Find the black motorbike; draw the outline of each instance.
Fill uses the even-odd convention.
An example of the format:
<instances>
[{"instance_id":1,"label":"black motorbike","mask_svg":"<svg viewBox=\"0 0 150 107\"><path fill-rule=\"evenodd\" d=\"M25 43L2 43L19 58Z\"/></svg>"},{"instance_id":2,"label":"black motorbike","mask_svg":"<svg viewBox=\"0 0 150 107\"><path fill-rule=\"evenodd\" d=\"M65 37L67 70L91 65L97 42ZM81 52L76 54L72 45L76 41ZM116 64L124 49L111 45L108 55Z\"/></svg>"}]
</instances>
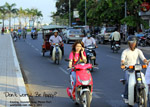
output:
<instances>
[{"instance_id":1,"label":"black motorbike","mask_svg":"<svg viewBox=\"0 0 150 107\"><path fill-rule=\"evenodd\" d=\"M115 41L112 46L113 54L115 51L117 54L120 49L119 41Z\"/></svg>"},{"instance_id":2,"label":"black motorbike","mask_svg":"<svg viewBox=\"0 0 150 107\"><path fill-rule=\"evenodd\" d=\"M141 36L143 37L140 37L138 41L138 45L144 47L146 46L146 36Z\"/></svg>"},{"instance_id":3,"label":"black motorbike","mask_svg":"<svg viewBox=\"0 0 150 107\"><path fill-rule=\"evenodd\" d=\"M94 49L96 48L95 45L90 45L86 47L85 46L87 58L87 63L93 64L91 65L94 66L95 66L95 62L96 58L94 55ZM90 69L88 69L92 72L93 71L93 67Z\"/></svg>"},{"instance_id":4,"label":"black motorbike","mask_svg":"<svg viewBox=\"0 0 150 107\"><path fill-rule=\"evenodd\" d=\"M149 45L150 47L150 35L147 35L146 40L146 45Z\"/></svg>"},{"instance_id":5,"label":"black motorbike","mask_svg":"<svg viewBox=\"0 0 150 107\"><path fill-rule=\"evenodd\" d=\"M35 38L36 40L38 36L37 32L32 32L31 34L31 38L34 40Z\"/></svg>"},{"instance_id":6,"label":"black motorbike","mask_svg":"<svg viewBox=\"0 0 150 107\"><path fill-rule=\"evenodd\" d=\"M14 42L18 41L17 40L17 34L18 36L17 32L13 31L15 32L11 32L13 33L11 34Z\"/></svg>"}]
</instances>

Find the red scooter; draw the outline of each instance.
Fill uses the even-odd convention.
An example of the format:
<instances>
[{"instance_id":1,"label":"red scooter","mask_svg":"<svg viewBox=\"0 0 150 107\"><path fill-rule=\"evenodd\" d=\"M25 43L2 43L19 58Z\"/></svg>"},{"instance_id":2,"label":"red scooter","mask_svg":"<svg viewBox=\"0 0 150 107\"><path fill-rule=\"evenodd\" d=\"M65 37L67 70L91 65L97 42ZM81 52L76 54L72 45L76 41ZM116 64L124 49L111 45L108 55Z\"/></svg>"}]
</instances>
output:
<instances>
[{"instance_id":1,"label":"red scooter","mask_svg":"<svg viewBox=\"0 0 150 107\"><path fill-rule=\"evenodd\" d=\"M75 91L75 95L72 95L72 91L71 93L70 88L67 88L66 90L69 97L74 100L76 104L80 104L84 106L82 107L90 107L91 101L92 101L93 85L93 80L90 72L91 71L87 70L92 68L92 64L87 64L82 63L74 65L74 67L72 68L76 73L76 78ZM72 75L70 75L72 89L74 87L73 84L74 81Z\"/></svg>"}]
</instances>

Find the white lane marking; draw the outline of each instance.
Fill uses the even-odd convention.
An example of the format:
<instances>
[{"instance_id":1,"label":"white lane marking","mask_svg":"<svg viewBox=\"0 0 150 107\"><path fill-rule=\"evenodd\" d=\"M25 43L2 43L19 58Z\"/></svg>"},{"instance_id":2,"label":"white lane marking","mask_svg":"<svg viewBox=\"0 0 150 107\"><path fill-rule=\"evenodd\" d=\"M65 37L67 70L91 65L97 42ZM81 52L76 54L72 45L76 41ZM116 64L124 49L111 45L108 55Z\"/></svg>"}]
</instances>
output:
<instances>
[{"instance_id":1,"label":"white lane marking","mask_svg":"<svg viewBox=\"0 0 150 107\"><path fill-rule=\"evenodd\" d=\"M105 56L115 59L118 59L116 60L120 59L120 58L108 55Z\"/></svg>"},{"instance_id":2,"label":"white lane marking","mask_svg":"<svg viewBox=\"0 0 150 107\"><path fill-rule=\"evenodd\" d=\"M100 98L100 96L98 96L94 91L93 93L93 97L96 98Z\"/></svg>"},{"instance_id":3,"label":"white lane marking","mask_svg":"<svg viewBox=\"0 0 150 107\"><path fill-rule=\"evenodd\" d=\"M36 51L39 51L39 49L35 48Z\"/></svg>"},{"instance_id":4,"label":"white lane marking","mask_svg":"<svg viewBox=\"0 0 150 107\"><path fill-rule=\"evenodd\" d=\"M48 61L52 63L54 62L49 58L47 58Z\"/></svg>"},{"instance_id":5,"label":"white lane marking","mask_svg":"<svg viewBox=\"0 0 150 107\"><path fill-rule=\"evenodd\" d=\"M64 73L68 75L69 73L61 67L58 68L64 72Z\"/></svg>"},{"instance_id":6,"label":"white lane marking","mask_svg":"<svg viewBox=\"0 0 150 107\"><path fill-rule=\"evenodd\" d=\"M34 45L31 45L32 48L34 48Z\"/></svg>"}]
</instances>

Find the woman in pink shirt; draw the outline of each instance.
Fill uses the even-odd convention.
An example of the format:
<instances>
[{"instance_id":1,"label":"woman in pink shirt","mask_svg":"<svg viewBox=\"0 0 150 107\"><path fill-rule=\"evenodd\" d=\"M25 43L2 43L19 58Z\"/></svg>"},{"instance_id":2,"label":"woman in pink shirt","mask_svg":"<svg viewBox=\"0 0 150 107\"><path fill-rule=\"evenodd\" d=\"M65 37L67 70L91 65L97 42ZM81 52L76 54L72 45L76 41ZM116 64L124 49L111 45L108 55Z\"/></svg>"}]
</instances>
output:
<instances>
[{"instance_id":1,"label":"woman in pink shirt","mask_svg":"<svg viewBox=\"0 0 150 107\"><path fill-rule=\"evenodd\" d=\"M69 62L69 68L73 68L71 67L81 61L85 63L87 62L85 50L84 52L84 43L81 41L76 41L72 46L72 50L69 56L70 61ZM72 95L75 95L75 91L76 77L76 72L72 70L71 74L74 80L74 82L73 86L74 86L72 91Z\"/></svg>"}]
</instances>

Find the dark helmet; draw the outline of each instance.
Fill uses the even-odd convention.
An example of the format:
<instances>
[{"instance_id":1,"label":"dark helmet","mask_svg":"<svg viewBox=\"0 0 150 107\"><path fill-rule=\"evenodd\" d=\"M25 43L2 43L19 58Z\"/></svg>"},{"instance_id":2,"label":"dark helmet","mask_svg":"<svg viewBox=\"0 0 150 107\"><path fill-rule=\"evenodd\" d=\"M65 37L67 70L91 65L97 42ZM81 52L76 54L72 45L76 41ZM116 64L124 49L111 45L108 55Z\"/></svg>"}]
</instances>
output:
<instances>
[{"instance_id":1,"label":"dark helmet","mask_svg":"<svg viewBox=\"0 0 150 107\"><path fill-rule=\"evenodd\" d=\"M130 42L134 43L132 42L137 42L137 39L135 35L129 35L127 39L128 43Z\"/></svg>"},{"instance_id":2,"label":"dark helmet","mask_svg":"<svg viewBox=\"0 0 150 107\"><path fill-rule=\"evenodd\" d=\"M129 35L127 39L129 47L132 49L130 50L134 50L137 46L137 39L135 35ZM131 47L133 46L131 44L135 43L136 43L135 47Z\"/></svg>"}]
</instances>

